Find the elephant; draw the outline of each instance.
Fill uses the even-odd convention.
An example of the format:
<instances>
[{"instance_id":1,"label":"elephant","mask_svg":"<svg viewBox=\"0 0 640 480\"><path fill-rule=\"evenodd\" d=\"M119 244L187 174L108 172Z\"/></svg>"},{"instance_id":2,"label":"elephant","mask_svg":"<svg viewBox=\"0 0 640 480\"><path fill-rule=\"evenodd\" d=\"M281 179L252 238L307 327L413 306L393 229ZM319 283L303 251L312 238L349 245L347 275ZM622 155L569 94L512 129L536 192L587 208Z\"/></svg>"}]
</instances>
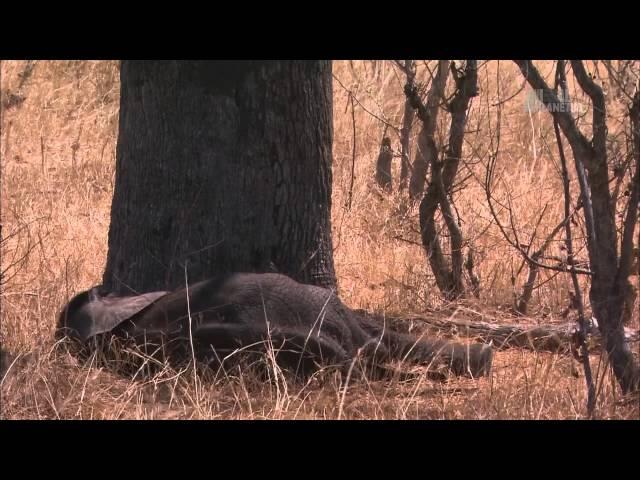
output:
<instances>
[{"instance_id":1,"label":"elephant","mask_svg":"<svg viewBox=\"0 0 640 480\"><path fill-rule=\"evenodd\" d=\"M490 373L492 359L492 346L478 343L468 345L436 339L421 339L394 331L377 318L365 312L350 309L331 290L298 282L284 275L275 273L233 273L215 277L172 291L162 291L133 295L123 295L106 292L99 286L76 295L63 309L58 319L56 338L70 337L86 353L110 345L113 339L130 342L144 349L144 353L175 363L191 360L219 365L226 359L242 354L264 354L271 351L278 366L304 378L323 367L335 367L346 370L353 369L357 362L382 375L388 371L384 365L395 359L439 367L432 370L477 378Z\"/></svg>"}]
</instances>

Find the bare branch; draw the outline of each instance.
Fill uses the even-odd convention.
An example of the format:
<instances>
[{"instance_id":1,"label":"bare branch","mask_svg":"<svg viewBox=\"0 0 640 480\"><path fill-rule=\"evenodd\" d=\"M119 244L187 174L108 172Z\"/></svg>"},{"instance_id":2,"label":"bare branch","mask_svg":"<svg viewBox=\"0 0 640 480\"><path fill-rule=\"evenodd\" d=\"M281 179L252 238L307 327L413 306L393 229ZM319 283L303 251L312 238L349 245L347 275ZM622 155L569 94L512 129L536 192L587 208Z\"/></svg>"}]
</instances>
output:
<instances>
[{"instance_id":1,"label":"bare branch","mask_svg":"<svg viewBox=\"0 0 640 480\"><path fill-rule=\"evenodd\" d=\"M547 84L533 64L531 60L514 60L520 69L525 78L533 89L541 93L541 99L552 115L558 122L560 127L570 143L573 149L585 153L582 157L590 158L590 142L579 130L570 112L556 107L563 103L557 95Z\"/></svg>"},{"instance_id":2,"label":"bare branch","mask_svg":"<svg viewBox=\"0 0 640 480\"><path fill-rule=\"evenodd\" d=\"M604 154L606 147L606 137L607 133L606 120L606 111L604 94L602 89L586 71L583 62L579 60L572 60L571 64L573 72L581 88L585 91L592 101L593 107L593 122L592 126L593 132L593 147L596 151L601 150Z\"/></svg>"},{"instance_id":3,"label":"bare branch","mask_svg":"<svg viewBox=\"0 0 640 480\"><path fill-rule=\"evenodd\" d=\"M589 275L593 275L590 270L579 268L573 265L559 266L555 266L542 263L538 261L530 255L527 252L517 241L512 239L501 222L495 209L494 203L490 187L495 166L495 158L490 159L487 167L486 178L483 187L489 210L494 221L498 227L506 241L531 265L550 270L561 272L567 272L574 271L578 274ZM570 218L565 218L557 229L561 228ZM510 216L512 212L509 212Z\"/></svg>"},{"instance_id":4,"label":"bare branch","mask_svg":"<svg viewBox=\"0 0 640 480\"><path fill-rule=\"evenodd\" d=\"M368 114L378 120L393 131L400 138L400 130L386 118L383 111L382 113L382 117L372 112L364 106L351 90L346 87L335 74L332 74L333 77L338 83L345 91L348 95L352 96L355 102Z\"/></svg>"}]
</instances>

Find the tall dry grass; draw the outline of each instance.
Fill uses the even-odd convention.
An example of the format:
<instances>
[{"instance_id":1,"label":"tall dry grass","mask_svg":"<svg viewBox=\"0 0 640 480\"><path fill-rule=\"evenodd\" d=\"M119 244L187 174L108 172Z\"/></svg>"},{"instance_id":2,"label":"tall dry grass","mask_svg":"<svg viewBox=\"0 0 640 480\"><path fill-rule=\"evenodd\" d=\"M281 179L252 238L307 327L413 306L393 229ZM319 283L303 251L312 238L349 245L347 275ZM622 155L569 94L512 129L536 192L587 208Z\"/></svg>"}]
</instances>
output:
<instances>
[{"instance_id":1,"label":"tall dry grass","mask_svg":"<svg viewBox=\"0 0 640 480\"><path fill-rule=\"evenodd\" d=\"M458 379L443 383L431 382L418 372L414 380L378 382L352 381L345 391L336 375L325 371L305 384L284 381L278 376L265 383L252 374L174 372L167 368L152 378L127 379L114 376L95 362L83 365L55 348L52 335L57 313L70 296L99 282L106 257L110 204L113 187L119 94L118 62L2 61L0 68L2 107L0 147L2 187L2 268L7 280L2 290L0 341L3 349L11 353L8 372L1 384L2 418L408 418L431 419L487 418L582 418L585 414L584 381L569 358L550 354L520 351L498 352L491 377L477 381ZM333 234L340 295L351 306L386 312L466 316L482 315L484 319L514 321L507 312L526 275L526 268L511 282L521 263L492 223L479 180L483 174L483 157L489 147L491 106L519 89L519 73L506 62L489 62L480 75L481 96L473 101L461 174L469 179L455 198L465 236L472 240L483 291L480 299L444 305L436 289L419 240L417 207L407 206L401 193L383 196L373 184L373 169L384 128L377 115L399 126L403 107L402 79L388 62L334 62L334 137ZM521 94L504 105L499 167L502 180L495 187L496 198L504 200L509 192L517 225L524 237L532 233L542 208L547 212L537 231L542 237L562 218L561 184L556 171L551 125L545 113L526 113ZM556 321L568 301L569 277L543 273L531 303L531 317L538 322ZM602 418L640 418L638 403L620 398L614 381L598 357L592 357L598 376L598 416ZM355 126L355 176L350 209L346 207L350 195L354 122ZM347 88L358 100L353 116ZM403 330L422 331L420 324L405 324ZM558 241L549 253L558 254Z\"/></svg>"}]
</instances>

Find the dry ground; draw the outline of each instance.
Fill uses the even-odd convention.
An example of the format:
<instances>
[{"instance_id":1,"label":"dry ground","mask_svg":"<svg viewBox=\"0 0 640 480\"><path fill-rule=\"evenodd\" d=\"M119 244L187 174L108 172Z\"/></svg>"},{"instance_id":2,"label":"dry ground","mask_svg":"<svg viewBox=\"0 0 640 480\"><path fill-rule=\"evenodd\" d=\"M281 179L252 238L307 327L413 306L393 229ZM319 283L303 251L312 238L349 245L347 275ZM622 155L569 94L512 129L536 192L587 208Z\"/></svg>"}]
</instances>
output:
<instances>
[{"instance_id":1,"label":"dry ground","mask_svg":"<svg viewBox=\"0 0 640 480\"><path fill-rule=\"evenodd\" d=\"M105 260L111 196L113 187L119 94L118 62L1 61L2 116L0 138L3 230L2 265L6 280L1 297L0 343L12 355L1 388L1 418L276 418L547 419L583 418L585 414L584 377L576 376L569 357L515 350L497 353L491 377L477 381L455 379L446 383L432 382L419 375L411 381L353 382L344 391L335 374L325 373L304 385L280 381L261 382L251 375L212 376L165 371L152 380L118 378L95 365L79 366L74 359L53 349L52 333L59 308L75 293L99 282ZM389 64L366 62L334 62L334 141L333 229L336 265L342 298L352 307L397 313L464 314L475 310L496 321L515 321L507 311L514 298L512 275L520 266L520 259L508 247L490 220L477 179L483 170L480 153L486 147L487 121L482 104L494 101L497 61L488 66L480 81L484 97L477 98L471 113L466 151L468 186L455 197L465 234L473 240L483 290L481 299L445 306L438 295L419 242L417 208L404 209L401 195L382 196L372 182L374 164L384 127L371 113L399 124L402 116L402 81ZM531 232L542 208L548 209L539 231L550 231L561 217L561 187L554 168L550 126L544 113L526 114L518 96L505 107L502 156L503 182L498 188L498 197L510 188L517 221L523 232ZM617 387L598 356L591 357L598 380L598 418L640 419L638 400L620 398ZM530 317L541 322L556 320L568 302L569 277L543 274L533 299ZM354 149L351 106L346 89L351 89L362 106L355 105L355 175L351 209L347 209ZM501 62L499 76L504 90L517 89L517 73ZM522 285L526 270L515 276L515 289ZM421 332L421 324L404 324L402 328Z\"/></svg>"}]
</instances>

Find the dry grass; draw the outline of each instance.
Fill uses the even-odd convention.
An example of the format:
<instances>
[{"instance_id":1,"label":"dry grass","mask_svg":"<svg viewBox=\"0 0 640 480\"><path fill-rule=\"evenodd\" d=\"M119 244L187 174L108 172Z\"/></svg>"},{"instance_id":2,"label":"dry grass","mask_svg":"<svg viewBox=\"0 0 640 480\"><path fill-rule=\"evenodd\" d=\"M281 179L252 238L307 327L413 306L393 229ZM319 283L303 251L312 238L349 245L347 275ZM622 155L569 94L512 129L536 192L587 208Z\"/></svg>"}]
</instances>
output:
<instances>
[{"instance_id":1,"label":"dry grass","mask_svg":"<svg viewBox=\"0 0 640 480\"><path fill-rule=\"evenodd\" d=\"M244 375L163 371L151 379L122 379L95 364L80 366L74 358L54 348L52 337L57 312L70 296L99 282L105 260L111 196L113 187L119 92L117 62L37 62L32 69L25 61L3 61L1 65L2 119L1 152L3 246L2 267L8 278L2 292L0 342L15 360L1 383L1 418L287 418L512 419L584 418L585 412L584 378L573 376L569 357L521 351L498 352L491 377L477 381L457 379L441 384L417 374L414 380L377 382L353 381L344 392L335 373L323 372L306 384L282 381L279 376L265 383L249 372ZM342 297L350 306L390 312L448 314L454 306L442 304L419 244L417 208L404 208L401 195L382 196L371 182L383 125L361 108L356 107L356 176L351 210L347 210L353 148L350 104L346 93L337 82L334 86L335 108L333 227L336 265ZM527 115L518 97L505 106L501 169L505 183L495 187L499 199L509 190L523 236L531 232L544 205L548 213L539 229L543 236L561 219L560 184L554 169L550 125L544 113ZM460 303L500 321L513 301L512 274L521 264L492 223L476 178L482 174L481 154L488 146L486 110L481 97L473 105L465 154L468 186L455 197L465 233L473 242L483 289L482 300ZM400 124L403 98L400 80L388 64L374 72L371 62L334 62L334 73L368 110ZM591 358L598 375L598 418L640 418L638 401L620 399L614 380L596 356ZM535 291L531 315L540 321L552 321L566 305L570 280L564 276L543 277L544 284ZM479 81L488 102L496 100L495 61ZM501 85L505 96L518 87L517 73L501 63ZM525 270L516 279L516 288L524 282ZM422 326L411 324L402 328L419 331Z\"/></svg>"}]
</instances>

